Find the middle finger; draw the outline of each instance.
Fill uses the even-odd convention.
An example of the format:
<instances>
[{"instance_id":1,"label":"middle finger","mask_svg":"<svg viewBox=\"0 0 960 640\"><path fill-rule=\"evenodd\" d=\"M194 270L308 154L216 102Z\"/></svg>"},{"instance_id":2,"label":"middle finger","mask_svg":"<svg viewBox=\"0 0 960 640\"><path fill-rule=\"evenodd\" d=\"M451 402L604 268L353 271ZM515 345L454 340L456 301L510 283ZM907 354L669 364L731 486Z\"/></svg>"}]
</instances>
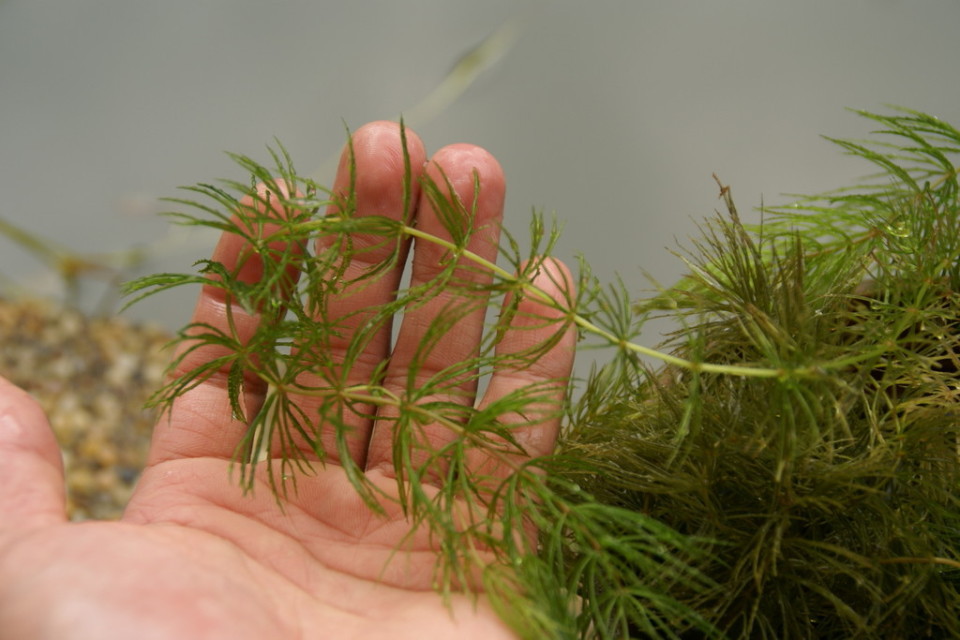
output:
<instances>
[{"instance_id":1,"label":"middle finger","mask_svg":"<svg viewBox=\"0 0 960 640\"><path fill-rule=\"evenodd\" d=\"M426 400L422 391L437 374L476 356L479 351L489 293L484 287L492 281L493 273L434 241L416 239L414 246L410 288L428 287L423 301L407 306L385 377L384 387L399 397L419 396L420 401ZM456 235L467 234L464 248L491 262L496 261L502 220L505 185L502 169L492 155L479 147L461 144L446 147L437 152L425 171L428 185L437 185L437 191L424 187L418 207L417 230L458 245ZM367 456L366 469L382 468L388 475L393 473L392 457L394 438L393 420L398 412L395 407L379 411ZM468 368L444 382L440 391L428 399L448 401L462 406L473 403L477 385L475 372ZM453 436L439 425L427 425L424 429L428 446L439 445ZM451 260L456 260L454 270L449 269Z\"/></svg>"},{"instance_id":2,"label":"middle finger","mask_svg":"<svg viewBox=\"0 0 960 640\"><path fill-rule=\"evenodd\" d=\"M320 447L327 462L340 461L335 433L345 433L345 443L351 459L362 467L372 425L372 408L363 404L346 404L341 400L331 401L330 392L368 383L389 354L391 334L389 319L370 328L377 311L394 299L400 282L408 242L371 234L357 234L350 236L350 246L345 252L348 262L339 265L341 281L348 283L329 297L315 321L332 327L320 344L301 344L297 349L322 351L315 360L331 364L316 366L296 379L303 393L292 394L303 419L319 422L308 427L319 431ZM404 182L407 177L400 126L392 122L374 122L360 128L352 135L350 148L344 149L333 190L335 194L355 198L355 217L382 216L396 220L409 220L414 211L404 211ZM406 150L410 166L409 206L413 207L419 196L419 180L426 156L422 142L413 132L406 130ZM364 272L389 259L396 250L397 259L387 271L363 280ZM318 239L317 253L340 249L334 237L322 236ZM342 213L333 205L327 212L328 216ZM310 451L315 447L301 441L298 445ZM327 295L320 291L312 293L318 297Z\"/></svg>"}]
</instances>

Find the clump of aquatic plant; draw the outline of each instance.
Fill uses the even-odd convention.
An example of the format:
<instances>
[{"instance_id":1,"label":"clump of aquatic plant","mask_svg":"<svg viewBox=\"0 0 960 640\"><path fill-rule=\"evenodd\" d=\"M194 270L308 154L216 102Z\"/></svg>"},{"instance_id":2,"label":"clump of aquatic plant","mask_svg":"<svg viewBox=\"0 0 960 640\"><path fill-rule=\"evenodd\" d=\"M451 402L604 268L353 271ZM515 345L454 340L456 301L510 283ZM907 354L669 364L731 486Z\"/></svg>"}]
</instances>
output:
<instances>
[{"instance_id":1,"label":"clump of aquatic plant","mask_svg":"<svg viewBox=\"0 0 960 640\"><path fill-rule=\"evenodd\" d=\"M623 358L598 374L584 394L565 445L566 453L605 467L604 473L586 473L577 481L600 502L649 515L680 533L714 541L693 566L718 586L711 593L669 591L731 638L960 638L960 286L960 212L957 157L960 152L960 131L921 112L901 111L892 115L860 114L881 125L869 142L833 140L849 152L876 164L881 171L861 184L765 212L762 226L742 225L727 187L720 188L728 213L705 226L703 237L685 257L691 273L676 286L638 304L631 321L639 326L651 315L664 312L683 323L662 348L683 361L755 368L757 375L727 374L672 362L655 371Z\"/></svg>"},{"instance_id":2,"label":"clump of aquatic plant","mask_svg":"<svg viewBox=\"0 0 960 640\"><path fill-rule=\"evenodd\" d=\"M413 527L428 527L439 554L434 586L442 593L481 585L501 614L525 637L623 638L628 637L847 638L957 637L958 627L960 431L957 406L958 337L957 130L923 113L901 112L891 116L862 114L880 123L890 142L837 142L881 167L882 174L868 183L765 213L762 227L742 224L726 186L720 189L728 212L705 225L703 237L683 257L691 273L677 285L636 303L622 282L600 283L583 267L574 292L556 299L533 284L558 235L534 214L530 246L523 248L509 234L501 249L501 266L469 251L473 203L458 200L449 184L424 179L422 187L446 227L442 238L401 220L356 215L351 189L336 194L299 175L281 147L272 152L272 167L236 155L251 180L190 187L196 198L179 199L178 221L241 234L265 269L256 283L213 260L200 261L195 274L159 274L130 283L127 292L142 296L189 283L219 287L231 308L264 317L253 337L191 324L179 336L194 348L215 345L222 357L174 378L152 400L162 407L223 369L235 417L248 425L236 458L238 484L249 491L265 466L272 490L281 497L315 464L302 456L305 449L320 461L335 454L356 491L378 512L387 498L348 454L350 412L378 406L393 417L396 497ZM359 384L334 376L360 357L369 338L395 316L434 298L466 268L485 272L490 283L476 285L477 300L498 310L477 354L401 391L384 387L380 368ZM535 298L554 313L532 324L577 328L583 338L612 348L612 360L591 376L573 406L558 406L546 387L528 386L484 408L435 401L468 377L479 381L499 366L528 367L551 348L553 337L508 356L495 350L524 298ZM444 250L435 279L399 290L395 299L367 311L370 325L352 334L345 361L332 367L325 354L343 332L325 304L343 288L373 284L405 256L385 249L411 238ZM557 453L527 460L516 430L559 411L568 416ZM412 374L465 309L451 306L428 329ZM656 314L672 317L680 328L657 349L642 345L644 324ZM262 409L248 416L242 393L253 375L268 389ZM383 256L359 274L346 274L344 264L375 246ZM431 448L424 425L456 433L451 444ZM496 474L467 463L479 452L500 462ZM317 431L321 419L335 428L334 451L327 450ZM294 400L306 392L319 400L309 415ZM283 190L258 191L257 183L283 184Z\"/></svg>"}]
</instances>

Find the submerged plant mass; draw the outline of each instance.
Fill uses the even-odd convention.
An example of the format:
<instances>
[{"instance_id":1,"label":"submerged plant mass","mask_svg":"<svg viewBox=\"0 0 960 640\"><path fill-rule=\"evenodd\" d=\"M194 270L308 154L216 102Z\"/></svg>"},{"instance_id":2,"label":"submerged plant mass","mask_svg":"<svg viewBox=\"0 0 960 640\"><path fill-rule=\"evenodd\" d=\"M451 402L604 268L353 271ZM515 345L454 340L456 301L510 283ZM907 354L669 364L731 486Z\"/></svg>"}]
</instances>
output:
<instances>
[{"instance_id":1,"label":"submerged plant mass","mask_svg":"<svg viewBox=\"0 0 960 640\"><path fill-rule=\"evenodd\" d=\"M727 186L720 187L727 212L704 224L702 237L683 256L690 274L674 286L638 302L623 283L601 284L583 266L575 294L555 303L531 283L557 236L535 215L528 249L509 238L500 251L504 268L469 253L471 204L451 199L449 184L423 183L444 222L449 237L433 237L402 220L353 216L351 193L332 193L298 174L283 150L273 153L273 168L236 156L251 181L191 187L202 200L177 199L190 213L175 213L184 224L209 226L243 235L265 266L256 283L212 260L200 261L198 273L152 275L127 285L128 294L147 295L186 283L220 287L231 304L266 318L251 338L189 325L179 339L220 347L223 357L174 379L153 397L163 407L219 370L228 370L233 413L249 425L237 458L241 486L252 489L254 468L267 466L272 490L282 496L311 465L290 442L307 441L320 461L328 456L315 429L321 419L336 428L339 464L373 510L386 498L350 460L345 417L359 406L391 408L399 500L411 522L430 528L438 550L437 589L462 588L478 570L490 599L524 637L960 638L960 310L959 131L932 116L902 109L889 116L860 112L881 127L869 142L833 141L881 170L865 183L764 212L762 226L742 223ZM398 291L396 299L370 312L368 326L355 334L347 357L360 357L367 339L394 316L431 298L462 273L462 259L494 276L484 290L499 311L477 356L400 393L384 388L377 369L365 384L347 384L325 358L341 320L326 313L326 299L342 287L372 282L404 257L400 251L382 251L410 237L443 248L449 257L432 282ZM469 375L479 379L510 357L510 367L533 362L552 345L547 341L506 357L494 347L525 295L555 306L557 330L574 324L583 336L612 347L611 361L591 375L572 406L545 408L545 389L523 388L483 410L431 400ZM522 462L523 447L513 436L518 414L535 421L546 411L566 413L558 453ZM654 315L671 317L679 328L658 348L642 345L642 328ZM263 410L247 416L243 401L244 380L257 375L268 389ZM345 281L344 261L373 247L388 257ZM512 471L484 474L465 463L475 451L493 452ZM456 431L456 444L431 451L422 432L428 423ZM432 326L422 349L458 319L453 308ZM318 398L316 414L306 415L294 400L306 393ZM289 197L255 187L271 181L284 184ZM279 203L286 213L281 220L261 212ZM434 494L419 489L443 472ZM354 243L358 233L378 241Z\"/></svg>"},{"instance_id":2,"label":"submerged plant mass","mask_svg":"<svg viewBox=\"0 0 960 640\"><path fill-rule=\"evenodd\" d=\"M682 533L715 540L694 566L719 586L711 593L674 594L705 615L727 636L739 638L943 638L960 636L960 383L960 295L957 158L960 136L954 128L922 113L904 112L890 116L863 113L882 127L873 143L839 142L847 150L877 164L883 170L873 181L765 213L763 225L749 229L740 223L728 191L723 191L730 216L711 222L689 256L690 275L676 287L637 306L638 320L665 308L683 324L664 348L690 361L754 366L782 372L774 379L719 374L669 365L657 371L622 367L597 379L601 393L587 391L565 446L566 452L606 466L607 472L587 475L580 483L600 501L648 514Z\"/></svg>"}]
</instances>

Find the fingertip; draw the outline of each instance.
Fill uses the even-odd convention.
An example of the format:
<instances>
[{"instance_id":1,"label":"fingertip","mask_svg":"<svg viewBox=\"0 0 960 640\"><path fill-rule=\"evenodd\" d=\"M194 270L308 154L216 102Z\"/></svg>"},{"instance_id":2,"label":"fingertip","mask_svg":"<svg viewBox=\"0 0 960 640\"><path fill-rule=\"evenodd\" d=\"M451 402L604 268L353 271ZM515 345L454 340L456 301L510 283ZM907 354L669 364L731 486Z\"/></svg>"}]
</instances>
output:
<instances>
[{"instance_id":1,"label":"fingertip","mask_svg":"<svg viewBox=\"0 0 960 640\"><path fill-rule=\"evenodd\" d=\"M416 133L392 121L375 121L364 125L352 133L342 152L335 182L335 191L343 193L350 185L352 176L356 181L355 190L374 206L379 202L390 203L398 201L408 163L412 181L411 187L415 189L426 160L426 152L422 141Z\"/></svg>"},{"instance_id":2,"label":"fingertip","mask_svg":"<svg viewBox=\"0 0 960 640\"><path fill-rule=\"evenodd\" d=\"M0 486L0 531L32 528L65 520L65 497L63 463L59 446L41 406L26 392L0 376L0 467L4 473L4 479Z\"/></svg>"},{"instance_id":3,"label":"fingertip","mask_svg":"<svg viewBox=\"0 0 960 640\"><path fill-rule=\"evenodd\" d=\"M426 170L429 177L441 186L448 181L465 205L469 205L472 199L475 179L480 185L478 208L481 211L502 212L505 195L506 185L503 169L498 160L484 148L472 144L458 143L445 146L434 153Z\"/></svg>"},{"instance_id":4,"label":"fingertip","mask_svg":"<svg viewBox=\"0 0 960 640\"><path fill-rule=\"evenodd\" d=\"M536 259L536 266L532 284L557 303L566 306L572 304L576 294L576 287L570 270L561 260L551 257ZM565 311L531 296L525 296L528 304L541 306L544 312L554 317L562 317ZM523 265L524 269L530 264L529 260Z\"/></svg>"},{"instance_id":5,"label":"fingertip","mask_svg":"<svg viewBox=\"0 0 960 640\"><path fill-rule=\"evenodd\" d=\"M486 259L496 261L503 217L506 185L502 168L496 158L483 148L469 144L454 144L443 147L434 154L425 169L423 194L418 209L418 225L427 232L442 237L449 237L452 231L451 224L458 224L464 232L469 226L471 239L469 249ZM433 274L446 250L420 242L416 249L421 259L415 261L414 272L421 268L425 274Z\"/></svg>"},{"instance_id":6,"label":"fingertip","mask_svg":"<svg viewBox=\"0 0 960 640\"><path fill-rule=\"evenodd\" d=\"M431 164L441 165L446 170L454 168L473 168L488 176L503 175L502 167L494 155L481 146L467 143L453 143L445 146L436 151L431 159Z\"/></svg>"},{"instance_id":7,"label":"fingertip","mask_svg":"<svg viewBox=\"0 0 960 640\"><path fill-rule=\"evenodd\" d=\"M378 151L387 147L394 153L399 152L401 161L404 144L411 159L411 164L423 165L426 154L424 144L418 135L412 130L396 122L383 120L369 122L362 126L352 134L351 139L355 152L358 147L365 149Z\"/></svg>"}]
</instances>

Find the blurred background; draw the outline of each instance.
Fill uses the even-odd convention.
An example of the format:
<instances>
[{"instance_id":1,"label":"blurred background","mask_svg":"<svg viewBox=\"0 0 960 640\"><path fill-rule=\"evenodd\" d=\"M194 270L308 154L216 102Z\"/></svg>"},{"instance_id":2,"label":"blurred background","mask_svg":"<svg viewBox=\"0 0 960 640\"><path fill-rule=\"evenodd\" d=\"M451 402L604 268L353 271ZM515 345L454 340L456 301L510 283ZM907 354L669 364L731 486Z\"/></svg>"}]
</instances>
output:
<instances>
[{"instance_id":1,"label":"blurred background","mask_svg":"<svg viewBox=\"0 0 960 640\"><path fill-rule=\"evenodd\" d=\"M604 280L618 272L637 294L648 287L644 272L667 284L681 274L681 263L667 251L696 234L696 223L720 206L713 171L731 188L741 213L790 199L782 194L819 192L842 185L872 170L818 136L860 137L870 124L844 108L883 110L888 103L926 111L960 127L960 85L958 78L960 3L955 0L656 1L574 0L357 0L349 2L298 0L0 0L0 218L81 255L140 251L124 278L159 270L184 271L212 247L212 236L173 230L157 213L166 207L156 198L178 194L175 187L223 177L242 178L222 151L240 152L266 162L265 145L282 140L302 173L326 169L344 141L343 123L354 129L370 120L406 116L431 150L451 142L479 143L498 157L508 176L508 227L523 238L531 207L554 213L565 229L557 255L570 262L581 253ZM62 297L62 283L34 253L0 235L0 274L5 291ZM126 314L174 328L188 320L194 292L179 292L135 307ZM88 282L81 303L90 308L117 303Z\"/></svg>"}]
</instances>

